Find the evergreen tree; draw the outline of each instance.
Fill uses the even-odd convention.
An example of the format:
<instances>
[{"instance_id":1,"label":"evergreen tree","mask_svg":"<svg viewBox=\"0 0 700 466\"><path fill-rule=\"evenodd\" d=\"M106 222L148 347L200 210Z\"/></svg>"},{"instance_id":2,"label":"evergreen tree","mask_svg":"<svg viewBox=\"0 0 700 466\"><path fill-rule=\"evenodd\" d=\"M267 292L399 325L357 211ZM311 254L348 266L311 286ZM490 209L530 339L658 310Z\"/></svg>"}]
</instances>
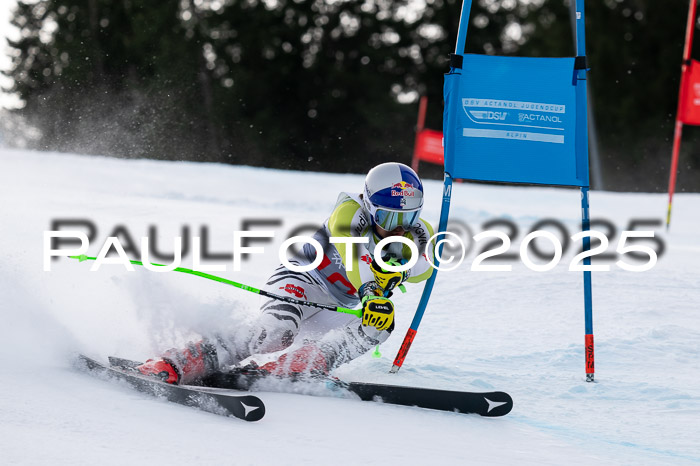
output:
<instances>
[{"instance_id":1,"label":"evergreen tree","mask_svg":"<svg viewBox=\"0 0 700 466\"><path fill-rule=\"evenodd\" d=\"M39 148L138 157L173 158L214 158L214 154L201 151L213 139L207 130L207 116L201 106L203 90L198 75L197 58L201 53L201 46L185 37L177 1L145 2L98 0L51 0L32 4L20 2L12 23L21 28L22 38L9 44L20 52L9 75L15 80L14 89L26 103L22 111L42 132Z\"/></svg>"}]
</instances>

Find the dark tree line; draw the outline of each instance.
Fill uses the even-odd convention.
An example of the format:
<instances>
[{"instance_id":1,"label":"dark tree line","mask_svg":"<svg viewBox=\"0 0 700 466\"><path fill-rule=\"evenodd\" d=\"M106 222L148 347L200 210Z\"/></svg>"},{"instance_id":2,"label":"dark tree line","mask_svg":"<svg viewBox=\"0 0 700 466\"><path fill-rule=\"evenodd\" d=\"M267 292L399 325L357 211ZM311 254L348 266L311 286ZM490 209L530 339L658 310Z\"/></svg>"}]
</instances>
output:
<instances>
[{"instance_id":1,"label":"dark tree line","mask_svg":"<svg viewBox=\"0 0 700 466\"><path fill-rule=\"evenodd\" d=\"M209 161L298 169L361 172L381 160L410 161L419 94L429 96L428 126L440 128L442 116L442 77L456 39L461 0L427 0L424 9L415 10L407 0L159 0L48 0L19 4L12 20L22 37L9 45L14 50L13 89L26 105L16 112L41 131L36 148L132 157ZM608 188L665 190L688 1L620 0L588 0L586 9L590 82ZM574 54L568 1L474 0L466 52L536 56L568 56ZM699 135L691 128L686 131L679 189L700 189L700 157L693 151Z\"/></svg>"}]
</instances>

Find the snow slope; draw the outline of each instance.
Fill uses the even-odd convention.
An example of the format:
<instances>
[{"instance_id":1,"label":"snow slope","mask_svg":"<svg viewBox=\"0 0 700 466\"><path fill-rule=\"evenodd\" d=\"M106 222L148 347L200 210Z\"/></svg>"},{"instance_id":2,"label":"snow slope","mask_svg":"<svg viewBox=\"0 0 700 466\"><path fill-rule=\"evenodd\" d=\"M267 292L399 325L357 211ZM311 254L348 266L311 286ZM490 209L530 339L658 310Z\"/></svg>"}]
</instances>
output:
<instances>
[{"instance_id":1,"label":"snow slope","mask_svg":"<svg viewBox=\"0 0 700 466\"><path fill-rule=\"evenodd\" d=\"M396 332L382 348L383 358L364 357L336 371L345 379L457 389L504 390L512 394L516 405L510 416L494 419L331 398L262 393L269 411L263 422L248 424L153 399L75 371L69 362L78 350L102 358L114 354L141 360L212 329L233 328L253 315L259 302L257 296L207 280L178 273L128 272L120 265L107 265L92 273L89 264L63 259L53 261L51 272L43 272L43 233L57 219L90 219L98 230L88 253L96 255L108 235L121 225L136 241L156 225L160 251L171 251L171 241L186 225L194 236L207 226L211 252L231 252L233 230L241 230L243 220L280 219L274 242L236 273L230 261L219 261L228 268L218 275L259 287L277 263L277 247L297 225L321 223L329 213L340 190L360 191L363 176L296 172L206 164L114 159L0 149L0 231L2 259L0 266L0 463L5 464L139 464L170 461L200 464L700 464L700 194L677 194L671 235L656 229L667 248L652 271L629 273L612 264L611 271L593 273L597 384L584 383L582 273L566 270L575 250L570 246L559 267L539 274L514 260L512 272L471 272L474 248L457 271L440 273L425 317L403 369L396 375L387 374L420 297L421 285L394 299L398 309ZM553 217L575 234L580 213L577 190L476 185L455 184L452 215L478 233L487 220L506 217L520 227L512 252L535 221ZM664 195L591 192L592 217L608 219L619 229L611 249L631 219L662 219L666 200ZM437 224L442 183L429 181L424 218ZM191 253L182 265L192 266Z\"/></svg>"}]
</instances>

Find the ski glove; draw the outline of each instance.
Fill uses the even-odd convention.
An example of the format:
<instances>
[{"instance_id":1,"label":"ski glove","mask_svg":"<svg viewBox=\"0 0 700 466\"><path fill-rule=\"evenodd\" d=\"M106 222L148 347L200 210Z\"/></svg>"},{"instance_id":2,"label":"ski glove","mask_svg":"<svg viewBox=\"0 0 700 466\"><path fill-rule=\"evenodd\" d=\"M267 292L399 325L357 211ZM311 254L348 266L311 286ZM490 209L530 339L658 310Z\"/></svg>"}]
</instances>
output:
<instances>
[{"instance_id":1,"label":"ski glove","mask_svg":"<svg viewBox=\"0 0 700 466\"><path fill-rule=\"evenodd\" d=\"M362 310L363 314L362 319L362 324L365 326L371 326L380 331L387 330L393 325L394 315L394 307L392 302L386 298L378 296L365 296L362 301Z\"/></svg>"},{"instance_id":2,"label":"ski glove","mask_svg":"<svg viewBox=\"0 0 700 466\"><path fill-rule=\"evenodd\" d=\"M391 292L394 288L399 286L408 279L409 274L408 270L401 272L392 272L382 269L380 265L374 260L373 260L370 266L375 278L376 283L386 292ZM384 262L393 266L399 266L403 264L395 259L391 259Z\"/></svg>"}]
</instances>

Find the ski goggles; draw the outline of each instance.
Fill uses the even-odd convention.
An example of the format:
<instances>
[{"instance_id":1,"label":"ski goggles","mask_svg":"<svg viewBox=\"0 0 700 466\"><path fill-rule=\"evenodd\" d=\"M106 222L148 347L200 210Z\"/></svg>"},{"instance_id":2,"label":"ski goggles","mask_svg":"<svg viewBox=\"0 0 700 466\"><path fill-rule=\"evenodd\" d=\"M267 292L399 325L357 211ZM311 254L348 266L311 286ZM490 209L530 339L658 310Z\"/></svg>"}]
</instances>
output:
<instances>
[{"instance_id":1,"label":"ski goggles","mask_svg":"<svg viewBox=\"0 0 700 466\"><path fill-rule=\"evenodd\" d=\"M400 226L405 230L409 229L418 222L421 211L421 208L410 210L393 210L382 208L377 208L373 215L374 223L378 226L387 231L392 231Z\"/></svg>"}]
</instances>

